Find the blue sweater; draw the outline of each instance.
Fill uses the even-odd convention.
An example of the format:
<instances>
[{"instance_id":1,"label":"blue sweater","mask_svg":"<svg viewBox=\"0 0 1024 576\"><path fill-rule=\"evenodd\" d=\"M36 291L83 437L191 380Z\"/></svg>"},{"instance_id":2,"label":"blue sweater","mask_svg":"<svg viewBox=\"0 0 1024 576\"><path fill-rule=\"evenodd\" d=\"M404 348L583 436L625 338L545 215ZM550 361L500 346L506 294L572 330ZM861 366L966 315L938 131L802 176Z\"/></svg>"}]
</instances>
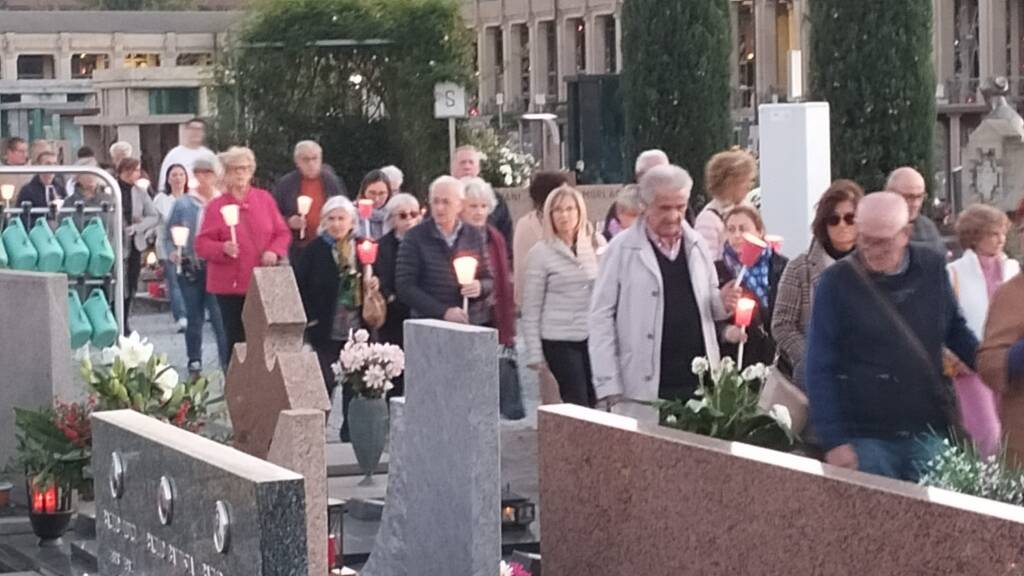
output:
<instances>
[{"instance_id":1,"label":"blue sweater","mask_svg":"<svg viewBox=\"0 0 1024 576\"><path fill-rule=\"evenodd\" d=\"M855 254L831 266L823 275L815 295L809 330L805 367L812 421L823 448L828 450L858 437L890 438L902 433L944 432L950 424L952 387L945 377L939 389L927 368L860 278L849 260ZM923 343L936 370L942 373L942 349L945 345L973 368L978 343L961 314L946 272L944 258L928 248L911 245L909 249L909 266L903 273L892 276L871 275L872 280Z\"/></svg>"}]
</instances>

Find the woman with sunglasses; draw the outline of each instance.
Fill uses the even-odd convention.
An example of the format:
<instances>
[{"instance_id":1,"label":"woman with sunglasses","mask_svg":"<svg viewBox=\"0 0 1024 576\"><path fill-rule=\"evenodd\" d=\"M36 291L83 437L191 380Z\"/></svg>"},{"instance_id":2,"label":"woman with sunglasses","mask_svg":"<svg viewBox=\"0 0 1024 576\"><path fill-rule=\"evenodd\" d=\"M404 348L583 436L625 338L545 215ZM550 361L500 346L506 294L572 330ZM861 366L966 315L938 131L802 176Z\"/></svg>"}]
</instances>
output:
<instances>
[{"instance_id":1,"label":"woman with sunglasses","mask_svg":"<svg viewBox=\"0 0 1024 576\"><path fill-rule=\"evenodd\" d=\"M855 216L857 205L864 195L862 188L855 182L848 180L837 180L828 188L819 201L812 225L813 239L808 251L796 257L786 268L780 280L771 323L771 333L775 339L780 357L778 367L784 371L791 369L791 374L787 374L793 383L804 390L803 369L807 331L811 314L813 294L825 269L854 250L857 238L857 232Z\"/></svg>"},{"instance_id":2,"label":"woman with sunglasses","mask_svg":"<svg viewBox=\"0 0 1024 576\"><path fill-rule=\"evenodd\" d=\"M381 285L381 291L387 303L387 312L384 325L378 330L378 339L381 342L403 346L403 322L410 317L410 309L397 298L397 291L395 279L398 250L406 233L420 222L422 218L419 203L415 196L407 193L398 193L391 197L384 208L386 215L384 236L380 238L377 262L374 268ZM396 380L392 395L402 395L401 382Z\"/></svg>"}]
</instances>

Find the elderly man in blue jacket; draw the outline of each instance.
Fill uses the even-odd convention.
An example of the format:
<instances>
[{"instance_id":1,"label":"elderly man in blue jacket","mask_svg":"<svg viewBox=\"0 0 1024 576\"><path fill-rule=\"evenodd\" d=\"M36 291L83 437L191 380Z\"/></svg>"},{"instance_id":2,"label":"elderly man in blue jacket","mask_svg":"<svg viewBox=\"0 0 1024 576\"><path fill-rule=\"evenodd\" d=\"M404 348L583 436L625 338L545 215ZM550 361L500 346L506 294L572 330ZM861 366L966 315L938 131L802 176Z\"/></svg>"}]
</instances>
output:
<instances>
[{"instance_id":1,"label":"elderly man in blue jacket","mask_svg":"<svg viewBox=\"0 0 1024 576\"><path fill-rule=\"evenodd\" d=\"M812 420L829 464L909 481L917 481L921 467L936 454L956 415L952 385L943 375L944 346L973 369L978 342L963 319L946 272L944 257L925 247L911 244L908 205L897 193L877 192L862 200L857 209L858 247L855 253L825 271L815 296L808 338L806 377Z\"/></svg>"}]
</instances>

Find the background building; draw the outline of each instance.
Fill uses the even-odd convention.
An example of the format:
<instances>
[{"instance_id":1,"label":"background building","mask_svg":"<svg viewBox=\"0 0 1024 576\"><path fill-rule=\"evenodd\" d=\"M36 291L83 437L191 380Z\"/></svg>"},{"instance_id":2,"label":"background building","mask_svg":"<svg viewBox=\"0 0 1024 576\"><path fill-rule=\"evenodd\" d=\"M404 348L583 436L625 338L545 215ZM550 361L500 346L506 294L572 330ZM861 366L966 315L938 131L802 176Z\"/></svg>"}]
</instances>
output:
<instances>
[{"instance_id":1,"label":"background building","mask_svg":"<svg viewBox=\"0 0 1024 576\"><path fill-rule=\"evenodd\" d=\"M63 148L71 153L84 143L103 155L111 142L124 139L142 151L145 164L159 166L159 159L178 142L180 126L190 118L209 113L205 86L210 78L213 63L224 46L229 28L243 18L241 12L153 12L7 11L0 14L0 137L15 135L30 139L44 138L66 143Z\"/></svg>"}]
</instances>

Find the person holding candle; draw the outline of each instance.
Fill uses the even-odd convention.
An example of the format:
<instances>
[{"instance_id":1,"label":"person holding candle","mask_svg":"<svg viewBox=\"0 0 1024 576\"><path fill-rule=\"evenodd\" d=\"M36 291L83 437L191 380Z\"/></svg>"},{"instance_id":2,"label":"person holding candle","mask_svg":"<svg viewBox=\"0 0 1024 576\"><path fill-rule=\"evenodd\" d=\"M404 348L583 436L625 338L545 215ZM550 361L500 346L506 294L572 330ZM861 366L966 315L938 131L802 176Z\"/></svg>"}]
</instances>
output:
<instances>
[{"instance_id":1,"label":"person holding candle","mask_svg":"<svg viewBox=\"0 0 1024 576\"><path fill-rule=\"evenodd\" d=\"M984 335L984 326L989 313L989 303L1000 286L1021 272L1019 263L1006 255L1004 250L1010 222L1005 212L990 206L977 204L967 208L958 218L956 228L961 246L964 250L963 256L947 266L953 288L970 329L980 340ZM983 457L997 455L1002 439L1002 431L995 394L975 372L966 369L956 358L948 358L947 363L947 374L953 376L962 425Z\"/></svg>"},{"instance_id":2,"label":"person holding candle","mask_svg":"<svg viewBox=\"0 0 1024 576\"><path fill-rule=\"evenodd\" d=\"M771 334L772 316L782 274L788 263L787 259L769 245L760 251L755 264L749 267L743 275L741 286L744 297L751 299L756 305L745 332L735 323L723 323L720 342L722 355L738 359L738 344L744 340L744 364L749 365L757 363L772 364L775 358L776 346ZM727 242L723 249L723 257L715 263L720 283L724 285L738 278L744 266L740 255L744 249L747 234L762 240L766 237L762 216L752 206L740 205L731 209L724 217L727 236Z\"/></svg>"},{"instance_id":3,"label":"person holding candle","mask_svg":"<svg viewBox=\"0 0 1024 576\"><path fill-rule=\"evenodd\" d=\"M463 223L476 228L486 236L486 264L494 279L492 318L499 333L499 343L507 348L515 349L516 315L510 262L504 237L487 219L496 205L496 196L491 186L481 178L463 178L465 189L465 198L461 215Z\"/></svg>"},{"instance_id":4,"label":"person holding candle","mask_svg":"<svg viewBox=\"0 0 1024 576\"><path fill-rule=\"evenodd\" d=\"M722 251L727 240L727 235L724 222L724 216L731 208L744 202L752 188L757 177L757 167L755 158L749 152L737 148L715 154L707 164L705 171L705 184L708 194L712 199L697 216L694 227L704 238L712 256L717 262L722 256Z\"/></svg>"},{"instance_id":5,"label":"person holding candle","mask_svg":"<svg viewBox=\"0 0 1024 576\"><path fill-rule=\"evenodd\" d=\"M375 275L365 275L356 254L360 248L356 239L355 226L357 221L356 209L350 200L343 196L335 196L326 201L319 216L320 232L316 240L305 248L295 266L296 279L307 318L307 340L316 352L329 394L333 392L337 384L332 365L338 361L339 355L350 335L363 328L371 328L364 319L364 302L370 293L379 291L380 281ZM348 443L347 411L354 392L347 382L342 388L344 421L341 431L341 440ZM373 248L372 243L361 249Z\"/></svg>"},{"instance_id":6,"label":"person holding candle","mask_svg":"<svg viewBox=\"0 0 1024 576\"><path fill-rule=\"evenodd\" d=\"M493 291L493 279L487 264L486 238L480 230L472 226L464 226L460 218L465 196L465 184L450 176L441 176L432 183L429 190L430 217L409 231L399 249L395 277L399 299L409 307L413 317L442 319L451 322L491 327L494 319L489 298ZM457 257L473 257L478 263L475 279L460 284L453 262ZM468 311L463 308L464 298L469 300Z\"/></svg>"},{"instance_id":7,"label":"person holding candle","mask_svg":"<svg viewBox=\"0 0 1024 576\"><path fill-rule=\"evenodd\" d=\"M920 467L937 455L943 446L942 439L957 421L951 384L943 374L944 346L950 350L967 366L973 368L978 342L961 313L941 254L910 242L911 229L906 201L896 193L878 192L867 196L857 205L857 252L826 269L816 290L809 331L805 367L811 419L828 464L913 482L919 480Z\"/></svg>"},{"instance_id":8,"label":"person holding candle","mask_svg":"<svg viewBox=\"0 0 1024 576\"><path fill-rule=\"evenodd\" d=\"M228 352L233 354L234 344L245 341L242 311L253 269L258 266L276 266L287 257L292 236L271 195L267 191L252 186L252 178L256 168L256 160L252 150L242 147L233 147L219 155L225 174L224 181L225 193L209 202L195 245L197 255L207 261L207 290L216 295L224 324ZM225 212L238 217L237 226L225 220Z\"/></svg>"},{"instance_id":9,"label":"person holding candle","mask_svg":"<svg viewBox=\"0 0 1024 576\"><path fill-rule=\"evenodd\" d=\"M594 283L598 273L598 251L606 245L603 236L595 233L588 219L586 203L578 190L563 185L548 196L543 209L544 239L531 249L526 264L526 281L523 298L522 326L527 350L527 364L536 371L548 367L556 380L562 401L593 408L596 402L588 345L587 319Z\"/></svg>"},{"instance_id":10,"label":"person holding candle","mask_svg":"<svg viewBox=\"0 0 1024 576\"><path fill-rule=\"evenodd\" d=\"M159 216L146 189L137 185L141 180L141 162L135 158L124 158L117 167L117 180L120 187L123 219L123 244L125 264L124 309L124 326L125 334L131 334L129 322L131 306L138 288L142 263L142 254L149 246L148 233L159 225Z\"/></svg>"},{"instance_id":11,"label":"person holding candle","mask_svg":"<svg viewBox=\"0 0 1024 576\"><path fill-rule=\"evenodd\" d=\"M168 240L168 221L175 202L185 194L189 178L189 174L185 167L179 164L170 165L164 178L165 188L153 199L153 203L160 217L161 224L156 228L157 232L155 250L164 272L167 292L170 300L172 315L179 328L179 332L184 333L187 328L187 313L185 309L184 300L178 280L177 265L170 260L168 247L172 245Z\"/></svg>"},{"instance_id":12,"label":"person holding candle","mask_svg":"<svg viewBox=\"0 0 1024 576\"><path fill-rule=\"evenodd\" d=\"M799 255L786 266L779 281L776 300L771 321L771 333L775 339L780 360L777 366L798 388L805 390L804 365L807 333L816 289L825 270L838 261L852 253L855 248L857 237L856 212L858 203L865 196L862 188L854 181L841 179L832 183L819 199L811 226L813 239L807 251Z\"/></svg>"},{"instance_id":13,"label":"person holding candle","mask_svg":"<svg viewBox=\"0 0 1024 576\"><path fill-rule=\"evenodd\" d=\"M360 235L375 240L380 239L385 233L385 224L387 217L386 205L391 196L391 186L387 177L382 170L373 170L366 174L361 183L357 199L359 203L361 220L359 230ZM368 215L363 213L368 211Z\"/></svg>"},{"instance_id":14,"label":"person holding candle","mask_svg":"<svg viewBox=\"0 0 1024 576\"><path fill-rule=\"evenodd\" d=\"M404 342L403 322L410 317L410 308L397 296L396 274L397 258L400 247L408 232L421 221L420 205L416 197L406 193L400 193L392 196L385 208L388 214L386 225L388 232L379 240L379 251L375 271L380 280L382 293L387 303L387 312L384 325L378 330L378 339L382 342L402 346ZM400 382L396 382L396 395L401 396Z\"/></svg>"},{"instance_id":15,"label":"person holding candle","mask_svg":"<svg viewBox=\"0 0 1024 576\"><path fill-rule=\"evenodd\" d=\"M279 210L286 221L292 233L292 242L289 257L292 262L296 262L302 249L317 238L319 227L319 219L322 208L327 199L340 195L346 195L346 189L343 181L330 166L323 163L323 150L319 144L311 140L305 140L297 143L294 148L293 158L296 169L289 172L278 181L273 190L273 194ZM298 200L302 196L310 199L309 210L304 215L300 212Z\"/></svg>"},{"instance_id":16,"label":"person holding candle","mask_svg":"<svg viewBox=\"0 0 1024 576\"><path fill-rule=\"evenodd\" d=\"M692 397L699 381L691 370L692 359L705 356L716 367L720 360L716 323L732 315L740 294L733 282L720 289L714 262L701 236L684 221L693 180L684 169L673 165L662 165L649 170L640 180L639 193L644 212L641 220L613 239L603 257L590 308L588 350L591 362L596 396L607 409L649 422L657 420L657 412L649 404L659 399L684 399Z\"/></svg>"},{"instance_id":17,"label":"person holding candle","mask_svg":"<svg viewBox=\"0 0 1024 576\"><path fill-rule=\"evenodd\" d=\"M208 317L217 344L219 365L226 372L230 359L230 350L227 345L223 322L216 297L208 291L206 286L207 272L207 263L196 254L195 246L197 233L200 228L207 206L221 194L216 186L219 179L220 165L216 157L211 154L197 159L193 165L194 178L197 185L175 201L166 223L167 231L164 247L172 264L183 271L179 276L179 285L182 291L187 320L185 338L189 373L194 377L201 373L203 365L202 355L203 327ZM172 232L177 227L188 229L187 241L180 248L175 244Z\"/></svg>"},{"instance_id":18,"label":"person holding candle","mask_svg":"<svg viewBox=\"0 0 1024 576\"><path fill-rule=\"evenodd\" d=\"M450 171L451 176L460 179L470 177L479 177L481 172L481 151L472 145L465 145L457 148L451 162ZM513 222L506 200L500 195L496 195L496 205L488 219L489 223L495 226L506 240L508 252L513 252Z\"/></svg>"}]
</instances>

